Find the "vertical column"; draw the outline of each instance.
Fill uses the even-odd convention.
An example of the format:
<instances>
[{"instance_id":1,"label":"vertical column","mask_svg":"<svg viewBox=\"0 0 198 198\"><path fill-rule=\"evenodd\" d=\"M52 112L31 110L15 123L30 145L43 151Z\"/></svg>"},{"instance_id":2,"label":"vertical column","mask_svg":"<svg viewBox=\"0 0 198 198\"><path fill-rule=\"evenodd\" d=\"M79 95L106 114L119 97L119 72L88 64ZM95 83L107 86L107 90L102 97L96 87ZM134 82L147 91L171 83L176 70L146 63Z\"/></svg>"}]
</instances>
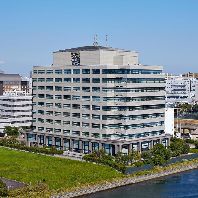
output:
<instances>
[{"instance_id":1,"label":"vertical column","mask_svg":"<svg viewBox=\"0 0 198 198\"><path fill-rule=\"evenodd\" d=\"M102 144L103 143L99 142L99 150L103 149Z\"/></svg>"},{"instance_id":2,"label":"vertical column","mask_svg":"<svg viewBox=\"0 0 198 198\"><path fill-rule=\"evenodd\" d=\"M52 146L55 146L55 137L54 136L50 136L52 137Z\"/></svg>"},{"instance_id":3,"label":"vertical column","mask_svg":"<svg viewBox=\"0 0 198 198\"><path fill-rule=\"evenodd\" d=\"M131 153L132 149L132 144L129 144L128 147L128 154Z\"/></svg>"},{"instance_id":4,"label":"vertical column","mask_svg":"<svg viewBox=\"0 0 198 198\"><path fill-rule=\"evenodd\" d=\"M70 150L73 151L73 141L74 140L70 139Z\"/></svg>"},{"instance_id":5,"label":"vertical column","mask_svg":"<svg viewBox=\"0 0 198 198\"><path fill-rule=\"evenodd\" d=\"M83 141L81 140L79 140L79 147L80 153L83 153Z\"/></svg>"},{"instance_id":6,"label":"vertical column","mask_svg":"<svg viewBox=\"0 0 198 198\"><path fill-rule=\"evenodd\" d=\"M66 150L64 148L64 139L65 138L61 137L61 142L62 150Z\"/></svg>"},{"instance_id":7,"label":"vertical column","mask_svg":"<svg viewBox=\"0 0 198 198\"><path fill-rule=\"evenodd\" d=\"M89 141L89 153L92 153L92 143L93 142Z\"/></svg>"},{"instance_id":8,"label":"vertical column","mask_svg":"<svg viewBox=\"0 0 198 198\"><path fill-rule=\"evenodd\" d=\"M149 144L150 144L149 149L152 149L153 147L153 140L151 140Z\"/></svg>"},{"instance_id":9,"label":"vertical column","mask_svg":"<svg viewBox=\"0 0 198 198\"><path fill-rule=\"evenodd\" d=\"M138 141L137 147L137 151L141 153L142 147L141 143L142 144L141 140L139 143Z\"/></svg>"},{"instance_id":10,"label":"vertical column","mask_svg":"<svg viewBox=\"0 0 198 198\"><path fill-rule=\"evenodd\" d=\"M38 147L40 144L40 135L37 135L36 139Z\"/></svg>"}]
</instances>

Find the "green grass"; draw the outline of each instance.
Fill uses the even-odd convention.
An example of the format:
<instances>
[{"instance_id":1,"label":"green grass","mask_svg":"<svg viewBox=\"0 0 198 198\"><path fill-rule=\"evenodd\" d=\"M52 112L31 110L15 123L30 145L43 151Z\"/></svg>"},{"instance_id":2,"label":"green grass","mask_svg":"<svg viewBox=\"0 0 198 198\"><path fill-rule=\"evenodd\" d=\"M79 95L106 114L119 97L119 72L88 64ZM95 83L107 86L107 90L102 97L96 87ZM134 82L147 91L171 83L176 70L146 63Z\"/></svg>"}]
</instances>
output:
<instances>
[{"instance_id":1,"label":"green grass","mask_svg":"<svg viewBox=\"0 0 198 198\"><path fill-rule=\"evenodd\" d=\"M28 184L36 185L39 181L43 181L48 185L50 190L56 190L60 189L67 190L85 185L92 184L101 183L99 182L114 180L112 179L123 177L123 174L120 173L109 167L100 165L96 165L91 163L77 161L64 159L36 154L13 150L0 147L0 177L8 178L27 183Z\"/></svg>"}]
</instances>

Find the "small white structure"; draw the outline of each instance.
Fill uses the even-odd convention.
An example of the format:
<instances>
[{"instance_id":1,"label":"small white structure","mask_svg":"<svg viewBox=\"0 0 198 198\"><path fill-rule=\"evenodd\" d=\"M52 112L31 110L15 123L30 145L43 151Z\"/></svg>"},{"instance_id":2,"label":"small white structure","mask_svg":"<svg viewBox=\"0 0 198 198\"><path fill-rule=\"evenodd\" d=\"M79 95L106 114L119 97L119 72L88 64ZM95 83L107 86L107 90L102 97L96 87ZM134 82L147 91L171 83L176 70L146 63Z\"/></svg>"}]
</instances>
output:
<instances>
[{"instance_id":1,"label":"small white structure","mask_svg":"<svg viewBox=\"0 0 198 198\"><path fill-rule=\"evenodd\" d=\"M166 134L170 134L170 135L174 136L174 108L168 107L166 107L165 110L165 132Z\"/></svg>"}]
</instances>

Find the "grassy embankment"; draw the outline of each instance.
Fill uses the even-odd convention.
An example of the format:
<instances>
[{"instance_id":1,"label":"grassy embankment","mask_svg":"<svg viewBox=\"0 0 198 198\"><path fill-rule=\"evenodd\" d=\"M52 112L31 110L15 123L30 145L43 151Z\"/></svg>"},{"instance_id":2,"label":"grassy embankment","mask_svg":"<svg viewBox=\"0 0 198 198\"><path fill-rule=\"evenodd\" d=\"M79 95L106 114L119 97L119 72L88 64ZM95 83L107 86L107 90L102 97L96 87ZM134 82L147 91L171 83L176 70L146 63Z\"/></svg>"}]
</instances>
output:
<instances>
[{"instance_id":1,"label":"grassy embankment","mask_svg":"<svg viewBox=\"0 0 198 198\"><path fill-rule=\"evenodd\" d=\"M36 154L19 151L11 150L4 148L0 148L0 177L3 177L20 181L25 183L30 184L30 188L37 185L37 187L36 191L40 191L47 190L48 193L45 192L46 195L51 192L53 193L56 192L65 191L73 189L77 187L85 186L91 184L96 184L105 181L109 181L113 179L123 177L123 175L109 167L90 163L77 161L58 158ZM46 184L45 187L37 184L40 182ZM24 197L26 192L24 191ZM11 196L15 196L12 193ZM34 191L34 189L31 190Z\"/></svg>"}]
</instances>

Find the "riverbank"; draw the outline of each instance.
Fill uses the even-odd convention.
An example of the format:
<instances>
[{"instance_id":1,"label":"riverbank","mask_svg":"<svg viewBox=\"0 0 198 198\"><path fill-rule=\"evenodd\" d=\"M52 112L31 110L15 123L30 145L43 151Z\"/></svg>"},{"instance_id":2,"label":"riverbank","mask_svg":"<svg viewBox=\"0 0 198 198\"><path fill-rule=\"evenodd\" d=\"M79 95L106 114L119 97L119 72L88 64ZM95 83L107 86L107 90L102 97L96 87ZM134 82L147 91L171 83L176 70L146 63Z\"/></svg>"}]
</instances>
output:
<instances>
[{"instance_id":1,"label":"riverbank","mask_svg":"<svg viewBox=\"0 0 198 198\"><path fill-rule=\"evenodd\" d=\"M114 181L110 182L104 182L106 183L91 186L80 189L76 189L75 191L64 193L54 196L52 197L55 198L68 198L77 197L106 190L128 185L150 180L178 173L198 168L198 159L194 160L188 161L172 164L171 165L164 167L155 167L154 169L147 171L142 171L124 178L122 179L118 179Z\"/></svg>"}]
</instances>

